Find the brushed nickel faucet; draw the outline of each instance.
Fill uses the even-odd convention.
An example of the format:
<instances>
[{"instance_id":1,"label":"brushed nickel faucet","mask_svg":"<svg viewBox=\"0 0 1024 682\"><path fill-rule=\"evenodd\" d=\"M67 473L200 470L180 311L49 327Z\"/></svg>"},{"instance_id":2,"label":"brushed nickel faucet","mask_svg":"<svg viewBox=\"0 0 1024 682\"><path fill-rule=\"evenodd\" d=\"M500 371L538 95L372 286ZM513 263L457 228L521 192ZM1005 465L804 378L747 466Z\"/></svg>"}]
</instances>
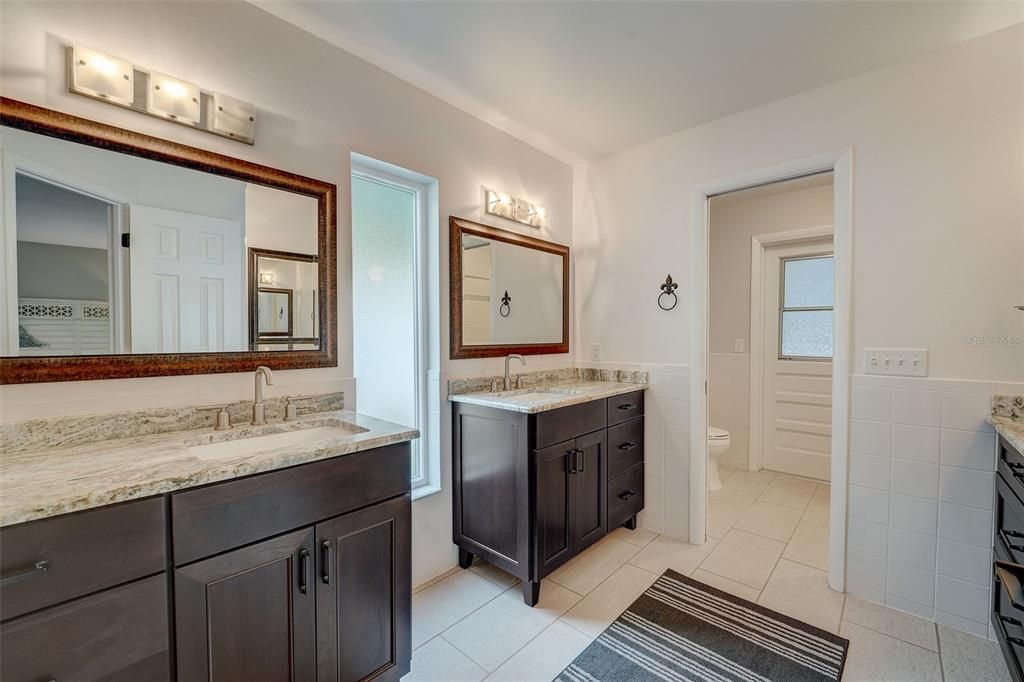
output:
<instances>
[{"instance_id":1,"label":"brushed nickel faucet","mask_svg":"<svg viewBox=\"0 0 1024 682\"><path fill-rule=\"evenodd\" d=\"M252 412L252 425L266 425L265 410L265 405L263 400L263 396L261 378L265 379L266 385L273 386L273 379L271 369L265 366L258 366L255 371L255 397Z\"/></svg>"},{"instance_id":2,"label":"brushed nickel faucet","mask_svg":"<svg viewBox=\"0 0 1024 682\"><path fill-rule=\"evenodd\" d=\"M524 367L526 366L526 360L522 355L516 354L511 354L505 357L505 369L503 386L506 391L511 389L513 385L510 376L510 360L517 359L521 362Z\"/></svg>"}]
</instances>

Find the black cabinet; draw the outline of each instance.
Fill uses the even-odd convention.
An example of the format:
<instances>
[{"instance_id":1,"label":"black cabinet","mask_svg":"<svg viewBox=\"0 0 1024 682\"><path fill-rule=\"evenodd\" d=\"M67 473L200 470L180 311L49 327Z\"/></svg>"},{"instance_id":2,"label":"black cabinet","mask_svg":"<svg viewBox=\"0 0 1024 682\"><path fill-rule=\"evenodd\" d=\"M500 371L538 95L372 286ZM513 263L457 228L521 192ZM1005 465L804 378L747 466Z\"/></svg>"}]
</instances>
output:
<instances>
[{"instance_id":1,"label":"black cabinet","mask_svg":"<svg viewBox=\"0 0 1024 682\"><path fill-rule=\"evenodd\" d=\"M522 579L524 599L530 606L537 603L541 579L621 524L634 529L636 516L643 508L643 390L622 395L582 403L535 414L528 414L459 402L453 403L453 505L454 541L458 545L460 566L467 569L475 554ZM624 501L610 499L610 486L627 480L636 491Z\"/></svg>"},{"instance_id":2,"label":"black cabinet","mask_svg":"<svg viewBox=\"0 0 1024 682\"><path fill-rule=\"evenodd\" d=\"M995 523L993 543L994 552L991 621L1012 678L1016 682L1024 682L1024 586L1024 504L1024 454L1012 447L1006 439L999 436L997 443L997 472L995 478Z\"/></svg>"}]
</instances>

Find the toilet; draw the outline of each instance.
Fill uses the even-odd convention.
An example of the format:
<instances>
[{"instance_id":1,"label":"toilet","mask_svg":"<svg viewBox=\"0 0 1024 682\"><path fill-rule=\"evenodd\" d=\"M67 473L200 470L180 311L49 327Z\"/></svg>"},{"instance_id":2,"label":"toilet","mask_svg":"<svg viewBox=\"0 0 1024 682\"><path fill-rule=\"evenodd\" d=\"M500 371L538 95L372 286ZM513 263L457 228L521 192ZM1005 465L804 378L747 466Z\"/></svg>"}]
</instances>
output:
<instances>
[{"instance_id":1,"label":"toilet","mask_svg":"<svg viewBox=\"0 0 1024 682\"><path fill-rule=\"evenodd\" d=\"M707 474L708 490L713 492L721 489L722 484L719 472L719 457L725 453L730 447L730 435L728 431L714 426L709 426L708 431L708 463Z\"/></svg>"}]
</instances>

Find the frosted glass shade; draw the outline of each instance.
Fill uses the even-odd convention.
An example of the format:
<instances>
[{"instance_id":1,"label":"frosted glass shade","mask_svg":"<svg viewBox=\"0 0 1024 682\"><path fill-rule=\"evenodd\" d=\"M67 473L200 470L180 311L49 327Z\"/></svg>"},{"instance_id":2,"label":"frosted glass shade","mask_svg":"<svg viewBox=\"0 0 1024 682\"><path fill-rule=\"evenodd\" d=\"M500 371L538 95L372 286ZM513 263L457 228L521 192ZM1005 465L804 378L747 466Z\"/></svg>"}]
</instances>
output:
<instances>
[{"instance_id":1,"label":"frosted glass shade","mask_svg":"<svg viewBox=\"0 0 1024 682\"><path fill-rule=\"evenodd\" d=\"M156 71L151 71L147 91L146 109L149 113L173 119L182 122L197 124L200 119L200 90L198 86L189 82L178 79Z\"/></svg>"},{"instance_id":2,"label":"frosted glass shade","mask_svg":"<svg viewBox=\"0 0 1024 682\"><path fill-rule=\"evenodd\" d=\"M130 106L134 99L134 66L129 62L76 44L71 51L70 90L89 96L99 98L120 104Z\"/></svg>"}]
</instances>

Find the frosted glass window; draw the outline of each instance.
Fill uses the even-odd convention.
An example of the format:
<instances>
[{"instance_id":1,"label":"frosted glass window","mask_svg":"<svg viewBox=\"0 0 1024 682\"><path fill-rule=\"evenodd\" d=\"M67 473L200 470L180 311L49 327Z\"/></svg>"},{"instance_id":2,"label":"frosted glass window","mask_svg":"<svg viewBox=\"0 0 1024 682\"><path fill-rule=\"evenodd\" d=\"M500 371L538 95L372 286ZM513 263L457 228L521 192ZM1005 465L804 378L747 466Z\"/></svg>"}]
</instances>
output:
<instances>
[{"instance_id":1,"label":"frosted glass window","mask_svg":"<svg viewBox=\"0 0 1024 682\"><path fill-rule=\"evenodd\" d=\"M782 261L779 355L780 359L831 359L833 354L834 261L831 255L808 258L787 259Z\"/></svg>"}]
</instances>

